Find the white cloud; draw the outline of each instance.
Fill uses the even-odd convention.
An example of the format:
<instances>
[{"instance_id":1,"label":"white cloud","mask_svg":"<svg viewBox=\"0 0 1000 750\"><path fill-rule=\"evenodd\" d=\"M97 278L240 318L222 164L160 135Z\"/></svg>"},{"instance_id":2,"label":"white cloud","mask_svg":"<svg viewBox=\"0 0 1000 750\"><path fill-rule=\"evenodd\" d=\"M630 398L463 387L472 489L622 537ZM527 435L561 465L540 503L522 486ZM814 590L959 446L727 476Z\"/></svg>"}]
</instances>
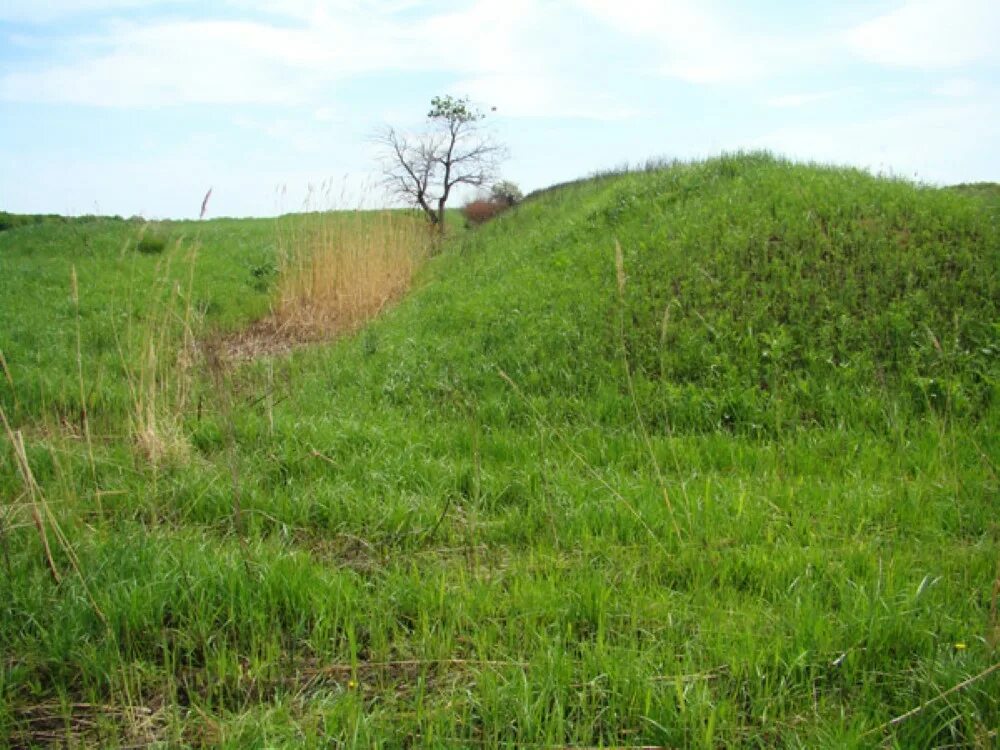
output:
<instances>
[{"instance_id":1,"label":"white cloud","mask_svg":"<svg viewBox=\"0 0 1000 750\"><path fill-rule=\"evenodd\" d=\"M0 7L0 22L17 22L35 24L45 23L60 19L98 12L114 12L163 4L163 0L5 0Z\"/></svg>"},{"instance_id":2,"label":"white cloud","mask_svg":"<svg viewBox=\"0 0 1000 750\"><path fill-rule=\"evenodd\" d=\"M594 63L590 48L572 48L572 41L555 48L549 43L551 28L558 28L561 9L525 0L481 0L455 10L450 4L438 13L412 18L412 2L378 3L365 0L322 2L296 1L280 7L285 21L156 20L140 23L113 21L101 32L69 39L59 54L69 60L0 74L0 100L20 102L54 102L96 106L149 107L196 104L324 105L330 86L353 75L381 72L438 72L460 77L468 87L460 91L500 106L511 116L621 116L625 109L604 97L589 94L585 76L574 82L561 70L579 71ZM232 0L243 9L265 7L259 0Z\"/></svg>"},{"instance_id":3,"label":"white cloud","mask_svg":"<svg viewBox=\"0 0 1000 750\"><path fill-rule=\"evenodd\" d=\"M418 63L421 58L431 67L440 70L462 70L470 72L499 72L509 65L521 67L530 61L523 55L518 56L518 37L539 18L539 5L529 0L510 0L503 2L482 0L463 10L432 16L421 22L411 24L401 35L413 45L411 52ZM535 57L526 50L522 50L530 58Z\"/></svg>"},{"instance_id":4,"label":"white cloud","mask_svg":"<svg viewBox=\"0 0 1000 750\"><path fill-rule=\"evenodd\" d=\"M76 62L10 73L0 78L0 98L15 101L60 102L101 106L151 106L192 103L248 103L288 104L302 98L301 80L292 75L293 70L322 56L322 49L299 32L240 22L174 22L145 27L132 24L115 24L107 43L110 49Z\"/></svg>"},{"instance_id":5,"label":"white cloud","mask_svg":"<svg viewBox=\"0 0 1000 750\"><path fill-rule=\"evenodd\" d=\"M977 95L981 89L975 80L967 78L950 78L937 85L932 91L935 95L952 98L968 98Z\"/></svg>"},{"instance_id":6,"label":"white cloud","mask_svg":"<svg viewBox=\"0 0 1000 750\"><path fill-rule=\"evenodd\" d=\"M953 68L980 62L1000 63L1000 45L996 42L1000 34L1000 4L995 0L909 0L896 9L851 29L847 36L849 47L865 59L885 65L929 70Z\"/></svg>"},{"instance_id":7,"label":"white cloud","mask_svg":"<svg viewBox=\"0 0 1000 750\"><path fill-rule=\"evenodd\" d=\"M996 101L978 100L959 105L939 103L903 110L888 116L837 123L811 122L807 124L780 128L754 140L751 145L770 149L795 158L861 166L876 172L887 172L921 180L942 183L995 179L1000 166L996 152L983 146L995 142L995 123L1000 116L1000 108Z\"/></svg>"},{"instance_id":8,"label":"white cloud","mask_svg":"<svg viewBox=\"0 0 1000 750\"><path fill-rule=\"evenodd\" d=\"M767 102L770 106L778 108L794 108L842 97L857 90L855 89L839 89L837 90L823 91L781 95L769 98Z\"/></svg>"},{"instance_id":9,"label":"white cloud","mask_svg":"<svg viewBox=\"0 0 1000 750\"><path fill-rule=\"evenodd\" d=\"M414 59L413 48L402 36L402 27L388 27L379 17L360 19L355 14L332 15L324 10L307 23L280 25L258 21L160 20L144 23L112 22L103 33L68 40L67 46L72 62L14 71L0 77L0 100L58 102L100 106L164 106L195 103L231 103L287 104L307 101L317 90L331 82L359 72L397 68Z\"/></svg>"},{"instance_id":10,"label":"white cloud","mask_svg":"<svg viewBox=\"0 0 1000 750\"><path fill-rule=\"evenodd\" d=\"M209 10L208 5L197 0L5 0L0 7L0 21L39 24L97 14L113 15L141 8L154 8L158 7L174 9L185 6L192 9L204 11ZM215 0L219 4L238 10L260 12L305 20L324 14L352 11L364 11L376 13L401 10L416 4L413 0L304 0L281 0L280 4L267 0Z\"/></svg>"},{"instance_id":11,"label":"white cloud","mask_svg":"<svg viewBox=\"0 0 1000 750\"><path fill-rule=\"evenodd\" d=\"M699 5L683 0L637 0L627 3L616 0L579 0L581 6L600 20L621 32L656 43L658 61L653 64L664 75L696 83L708 83L729 80L744 80L756 76L758 64L747 54L746 44L729 34L718 18Z\"/></svg>"},{"instance_id":12,"label":"white cloud","mask_svg":"<svg viewBox=\"0 0 1000 750\"><path fill-rule=\"evenodd\" d=\"M313 113L313 118L316 122L325 123L343 123L348 120L348 116L344 111L328 106L323 106L316 109Z\"/></svg>"},{"instance_id":13,"label":"white cloud","mask_svg":"<svg viewBox=\"0 0 1000 750\"><path fill-rule=\"evenodd\" d=\"M575 80L541 74L519 73L500 73L462 80L451 87L455 94L467 93L474 99L496 108L499 115L514 117L534 117L573 118L610 121L632 118L638 114L637 109L621 106L611 97Z\"/></svg>"},{"instance_id":14,"label":"white cloud","mask_svg":"<svg viewBox=\"0 0 1000 750\"><path fill-rule=\"evenodd\" d=\"M653 72L695 84L748 83L781 71L791 64L802 66L827 53L831 41L825 33L805 40L792 35L760 34L732 27L723 13L706 4L687 0L575 0L582 8L611 27L639 39L647 41L654 49Z\"/></svg>"}]
</instances>

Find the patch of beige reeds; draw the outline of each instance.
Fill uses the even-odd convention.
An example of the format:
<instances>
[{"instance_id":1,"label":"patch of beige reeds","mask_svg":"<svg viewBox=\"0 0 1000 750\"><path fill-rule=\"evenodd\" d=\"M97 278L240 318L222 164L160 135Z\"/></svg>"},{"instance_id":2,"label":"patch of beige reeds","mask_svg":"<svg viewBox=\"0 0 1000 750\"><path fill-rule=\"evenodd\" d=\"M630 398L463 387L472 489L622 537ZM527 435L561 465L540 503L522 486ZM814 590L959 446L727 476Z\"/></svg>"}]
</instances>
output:
<instances>
[{"instance_id":1,"label":"patch of beige reeds","mask_svg":"<svg viewBox=\"0 0 1000 750\"><path fill-rule=\"evenodd\" d=\"M329 212L292 216L283 225L279 238L277 295L274 305L272 327L299 341L320 340L356 330L402 296L409 289L416 272L430 253L435 239L426 222L412 212L395 210Z\"/></svg>"}]
</instances>

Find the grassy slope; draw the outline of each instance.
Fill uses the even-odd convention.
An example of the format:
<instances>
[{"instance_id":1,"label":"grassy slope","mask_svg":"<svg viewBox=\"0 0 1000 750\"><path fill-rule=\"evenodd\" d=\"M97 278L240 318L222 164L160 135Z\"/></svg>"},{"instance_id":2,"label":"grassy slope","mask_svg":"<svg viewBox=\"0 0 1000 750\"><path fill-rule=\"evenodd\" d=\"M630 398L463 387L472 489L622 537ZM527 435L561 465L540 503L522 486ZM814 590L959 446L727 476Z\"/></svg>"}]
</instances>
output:
<instances>
[{"instance_id":1,"label":"grassy slope","mask_svg":"<svg viewBox=\"0 0 1000 750\"><path fill-rule=\"evenodd\" d=\"M682 746L869 745L886 738L901 746L996 742L1000 681L994 673L889 730L884 723L997 662L998 623L990 602L997 561L998 230L991 211L960 195L752 156L586 183L550 193L455 243L406 302L348 342L242 368L203 388L207 407L185 421L196 456L184 465L152 470L112 439L99 445L93 474L78 441L51 436L30 442L27 452L109 626L96 617L78 576L52 586L30 524L10 530L0 589L0 633L4 634L0 728L129 740L148 732L174 743L248 745L315 743L329 735L354 745L651 744ZM218 254L196 282L228 322L263 309L264 302L235 291L248 274L231 230L266 237L263 224L218 226ZM24 369L38 343L0 340L17 382L43 382L57 358L73 374L72 328L64 325L55 359ZM64 240L48 234L36 253L55 264L35 281L62 291L40 297L49 320L73 320L65 305L67 257L43 248ZM80 275L83 300L106 279L109 305L122 285L100 272L119 237ZM21 505L11 454L2 453L0 489ZM25 395L18 408L25 423L42 410L41 399ZM10 234L0 259L19 258L28 242ZM617 291L615 239L623 246L624 293ZM107 379L94 389L92 409L115 387ZM27 300L27 283L1 298ZM94 716L72 702L108 707Z\"/></svg>"},{"instance_id":2,"label":"grassy slope","mask_svg":"<svg viewBox=\"0 0 1000 750\"><path fill-rule=\"evenodd\" d=\"M976 197L988 202L994 209L1000 206L1000 183L990 182L981 182L979 183L969 183L952 186L949 189L964 195Z\"/></svg>"}]
</instances>

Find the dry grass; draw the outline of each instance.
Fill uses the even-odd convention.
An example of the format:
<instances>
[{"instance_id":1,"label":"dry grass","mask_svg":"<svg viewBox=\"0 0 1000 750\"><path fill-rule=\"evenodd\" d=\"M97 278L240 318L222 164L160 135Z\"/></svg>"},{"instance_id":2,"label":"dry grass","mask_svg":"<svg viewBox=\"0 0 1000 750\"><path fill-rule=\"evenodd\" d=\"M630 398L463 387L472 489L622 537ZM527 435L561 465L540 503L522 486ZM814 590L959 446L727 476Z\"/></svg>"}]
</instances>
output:
<instances>
[{"instance_id":1,"label":"dry grass","mask_svg":"<svg viewBox=\"0 0 1000 750\"><path fill-rule=\"evenodd\" d=\"M188 403L196 364L195 314L191 302L198 247L194 244L183 259L187 273L186 281L180 282L171 274L170 259L165 260L157 269L157 283L150 292L154 302L148 314L149 326L137 331L116 332L121 359L131 398L129 428L133 443L141 456L154 466L185 464L189 458L190 447L183 428L183 416Z\"/></svg>"},{"instance_id":2,"label":"dry grass","mask_svg":"<svg viewBox=\"0 0 1000 750\"><path fill-rule=\"evenodd\" d=\"M372 318L407 291L415 273L430 251L433 239L424 220L409 213L397 211L357 211L314 214L297 218L282 231L279 244L279 280L273 328L287 332L297 340L316 340L354 330Z\"/></svg>"},{"instance_id":3,"label":"dry grass","mask_svg":"<svg viewBox=\"0 0 1000 750\"><path fill-rule=\"evenodd\" d=\"M100 705L82 702L70 703L58 701L49 701L15 710L18 726L10 740L13 747L97 747L144 748L162 742L166 733L167 715L164 710L141 706Z\"/></svg>"},{"instance_id":4,"label":"dry grass","mask_svg":"<svg viewBox=\"0 0 1000 750\"><path fill-rule=\"evenodd\" d=\"M154 466L165 464L182 465L187 462L191 450L182 426L185 403L185 388L191 377L187 356L178 356L176 367L164 367L164 351L153 342L147 342L140 361L134 372L130 373L133 399L130 430L135 445L140 454Z\"/></svg>"}]
</instances>

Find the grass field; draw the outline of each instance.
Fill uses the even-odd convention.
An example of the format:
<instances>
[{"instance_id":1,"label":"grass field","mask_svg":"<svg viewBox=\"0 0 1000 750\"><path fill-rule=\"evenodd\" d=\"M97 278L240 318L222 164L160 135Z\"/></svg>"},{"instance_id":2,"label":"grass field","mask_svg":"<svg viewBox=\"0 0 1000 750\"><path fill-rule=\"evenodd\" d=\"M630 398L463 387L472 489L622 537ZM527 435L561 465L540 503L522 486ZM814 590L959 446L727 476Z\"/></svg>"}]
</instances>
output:
<instances>
[{"instance_id":1,"label":"grass field","mask_svg":"<svg viewBox=\"0 0 1000 750\"><path fill-rule=\"evenodd\" d=\"M0 455L0 735L10 746L439 747L996 747L1000 722L1000 402L1000 210L989 189L942 190L750 153L582 181L537 195L502 217L418 256L407 297L333 343L267 350L233 361L221 345L272 315L289 283L280 254L314 226L346 226L347 215L141 225L107 219L22 225L0 232L0 403L8 425ZM136 252L143 232L164 239L161 253Z\"/></svg>"}]
</instances>

